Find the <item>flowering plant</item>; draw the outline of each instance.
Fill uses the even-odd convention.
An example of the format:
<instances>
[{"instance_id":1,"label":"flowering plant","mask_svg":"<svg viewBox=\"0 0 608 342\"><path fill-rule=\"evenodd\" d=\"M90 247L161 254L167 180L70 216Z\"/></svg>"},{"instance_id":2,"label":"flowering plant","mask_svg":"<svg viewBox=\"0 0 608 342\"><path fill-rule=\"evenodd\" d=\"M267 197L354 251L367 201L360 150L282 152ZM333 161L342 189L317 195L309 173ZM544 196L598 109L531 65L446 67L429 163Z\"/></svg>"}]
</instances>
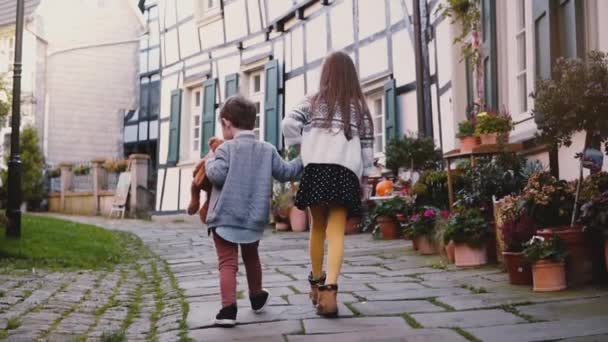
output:
<instances>
[{"instance_id":1,"label":"flowering plant","mask_svg":"<svg viewBox=\"0 0 608 342\"><path fill-rule=\"evenodd\" d=\"M475 125L472 121L466 120L461 122L458 125L458 131L457 138L461 138L459 139L476 136L475 135Z\"/></svg>"},{"instance_id":2,"label":"flowering plant","mask_svg":"<svg viewBox=\"0 0 608 342\"><path fill-rule=\"evenodd\" d=\"M405 231L407 235L411 237L415 237L424 235L431 236L434 232L436 220L440 213L439 209L431 207L423 207L422 210L415 214L410 217L410 222L408 226Z\"/></svg>"},{"instance_id":3,"label":"flowering plant","mask_svg":"<svg viewBox=\"0 0 608 342\"><path fill-rule=\"evenodd\" d=\"M565 225L570 222L574 201L574 190L571 185L562 180L558 180L547 172L541 172L531 176L523 192L523 197L526 202L526 209L531 215L536 223L540 228L555 227Z\"/></svg>"},{"instance_id":4,"label":"flowering plant","mask_svg":"<svg viewBox=\"0 0 608 342\"><path fill-rule=\"evenodd\" d=\"M503 222L503 223L500 227L505 245L505 251L510 252L521 252L524 248L526 242L530 240L536 231L534 222L532 218L526 214L522 214L516 218L510 218Z\"/></svg>"},{"instance_id":5,"label":"flowering plant","mask_svg":"<svg viewBox=\"0 0 608 342\"><path fill-rule=\"evenodd\" d=\"M477 124L475 128L475 133L479 135L480 134L499 133L505 133L510 131L513 127L511 117L506 111L500 112L486 111L488 112L482 112L477 115Z\"/></svg>"},{"instance_id":6,"label":"flowering plant","mask_svg":"<svg viewBox=\"0 0 608 342\"><path fill-rule=\"evenodd\" d=\"M604 236L608 238L608 191L606 191L592 200L584 204L581 209L582 209L581 223L583 223L586 229L588 229L603 232Z\"/></svg>"},{"instance_id":7,"label":"flowering plant","mask_svg":"<svg viewBox=\"0 0 608 342\"><path fill-rule=\"evenodd\" d=\"M523 252L525 257L532 262L543 260L548 260L558 262L564 260L567 254L567 250L563 241L558 236L554 236L548 240L540 236L534 236L525 244L525 248Z\"/></svg>"},{"instance_id":8,"label":"flowering plant","mask_svg":"<svg viewBox=\"0 0 608 342\"><path fill-rule=\"evenodd\" d=\"M128 167L128 162L125 160L106 160L102 166L107 172L116 173L120 173L126 171Z\"/></svg>"},{"instance_id":9,"label":"flowering plant","mask_svg":"<svg viewBox=\"0 0 608 342\"><path fill-rule=\"evenodd\" d=\"M488 224L484 218L481 210L477 208L470 209L466 208L460 208L457 212L453 214L449 222L444 235L444 240L446 243L451 240L457 243L465 243L471 246L481 246L486 240L489 235Z\"/></svg>"}]
</instances>

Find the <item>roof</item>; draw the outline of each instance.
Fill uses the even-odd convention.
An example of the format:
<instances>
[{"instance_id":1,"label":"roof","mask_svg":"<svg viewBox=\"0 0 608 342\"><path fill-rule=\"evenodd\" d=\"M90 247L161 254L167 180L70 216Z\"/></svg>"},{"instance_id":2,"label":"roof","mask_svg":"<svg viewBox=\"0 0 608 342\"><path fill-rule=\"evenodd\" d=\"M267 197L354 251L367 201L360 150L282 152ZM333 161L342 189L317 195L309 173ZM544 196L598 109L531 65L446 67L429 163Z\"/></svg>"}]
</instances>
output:
<instances>
[{"instance_id":1,"label":"roof","mask_svg":"<svg viewBox=\"0 0 608 342\"><path fill-rule=\"evenodd\" d=\"M0 0L0 26L4 26L14 24L16 21L16 10L17 6L15 0ZM40 0L25 0L25 16L26 18L34 12L40 3Z\"/></svg>"}]
</instances>

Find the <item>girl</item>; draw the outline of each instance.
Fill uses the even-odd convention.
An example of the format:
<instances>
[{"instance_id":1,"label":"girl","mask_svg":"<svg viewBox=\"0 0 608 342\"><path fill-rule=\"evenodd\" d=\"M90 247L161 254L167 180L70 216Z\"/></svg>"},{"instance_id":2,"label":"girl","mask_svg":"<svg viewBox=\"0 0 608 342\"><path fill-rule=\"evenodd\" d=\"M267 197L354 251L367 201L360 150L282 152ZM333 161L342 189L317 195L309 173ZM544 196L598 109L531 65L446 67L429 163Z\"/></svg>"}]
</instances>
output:
<instances>
[{"instance_id":1,"label":"girl","mask_svg":"<svg viewBox=\"0 0 608 342\"><path fill-rule=\"evenodd\" d=\"M287 145L300 145L301 154L305 169L295 202L296 206L301 209L310 208L313 220L309 246L312 269L309 280L311 286L310 297L319 315L332 317L337 315L337 282L342 263L344 244L344 235L347 217L359 215L361 210L361 183L373 169L373 130L371 117L363 96L355 66L349 56L341 52L334 52L327 57L323 66L318 93L306 99L284 118L282 125L283 134ZM328 264L327 275L323 274L324 242L328 239Z\"/></svg>"}]
</instances>

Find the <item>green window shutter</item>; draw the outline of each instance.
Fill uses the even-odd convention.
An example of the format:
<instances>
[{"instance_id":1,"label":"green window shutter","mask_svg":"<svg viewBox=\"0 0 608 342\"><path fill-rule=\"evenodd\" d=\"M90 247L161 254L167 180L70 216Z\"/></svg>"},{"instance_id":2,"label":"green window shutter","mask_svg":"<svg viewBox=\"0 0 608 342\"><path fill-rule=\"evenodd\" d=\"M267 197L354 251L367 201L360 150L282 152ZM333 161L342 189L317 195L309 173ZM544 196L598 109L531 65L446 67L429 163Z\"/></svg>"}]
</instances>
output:
<instances>
[{"instance_id":1,"label":"green window shutter","mask_svg":"<svg viewBox=\"0 0 608 342\"><path fill-rule=\"evenodd\" d=\"M282 116L282 95L280 90L282 89L282 80L281 69L278 60L274 59L265 64L265 104L264 109L265 121L264 134L265 140L273 145L280 150L281 148L280 123Z\"/></svg>"},{"instance_id":2,"label":"green window shutter","mask_svg":"<svg viewBox=\"0 0 608 342\"><path fill-rule=\"evenodd\" d=\"M482 42L483 58L482 63L484 74L484 99L487 107L497 109L499 104L498 97L498 78L497 57L496 24L496 0L481 0Z\"/></svg>"},{"instance_id":3,"label":"green window shutter","mask_svg":"<svg viewBox=\"0 0 608 342\"><path fill-rule=\"evenodd\" d=\"M225 97L228 98L233 95L237 94L239 90L239 76L238 72L233 74L227 75L225 78Z\"/></svg>"},{"instance_id":4,"label":"green window shutter","mask_svg":"<svg viewBox=\"0 0 608 342\"><path fill-rule=\"evenodd\" d=\"M397 107L396 84L395 79L391 79L384 84L384 94L385 116L385 132L386 142L390 141L391 139L398 138L399 135L397 114L398 115Z\"/></svg>"},{"instance_id":5,"label":"green window shutter","mask_svg":"<svg viewBox=\"0 0 608 342\"><path fill-rule=\"evenodd\" d=\"M557 9L557 17L558 25L557 25L559 40L559 55L563 57L575 58L578 57L583 57L585 49L584 44L584 7L582 0L559 0L559 5Z\"/></svg>"},{"instance_id":6,"label":"green window shutter","mask_svg":"<svg viewBox=\"0 0 608 342\"><path fill-rule=\"evenodd\" d=\"M209 79L203 83L203 93L202 124L201 147L201 158L205 156L209 151L208 144L207 145L209 139L215 135L215 121L216 99L216 79Z\"/></svg>"},{"instance_id":7,"label":"green window shutter","mask_svg":"<svg viewBox=\"0 0 608 342\"><path fill-rule=\"evenodd\" d=\"M182 90L174 90L171 94L170 111L171 109L170 115L169 142L167 162L168 165L175 166L179 160L180 138L181 104L182 106Z\"/></svg>"}]
</instances>

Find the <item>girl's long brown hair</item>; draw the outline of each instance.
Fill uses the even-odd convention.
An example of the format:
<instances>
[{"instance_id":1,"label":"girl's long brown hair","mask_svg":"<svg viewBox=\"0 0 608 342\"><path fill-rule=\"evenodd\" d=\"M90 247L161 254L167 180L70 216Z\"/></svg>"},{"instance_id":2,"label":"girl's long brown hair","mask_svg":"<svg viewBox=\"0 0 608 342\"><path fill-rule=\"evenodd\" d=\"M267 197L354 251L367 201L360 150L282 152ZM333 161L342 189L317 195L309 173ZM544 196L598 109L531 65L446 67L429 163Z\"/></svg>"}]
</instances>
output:
<instances>
[{"instance_id":1,"label":"girl's long brown hair","mask_svg":"<svg viewBox=\"0 0 608 342\"><path fill-rule=\"evenodd\" d=\"M371 116L362 91L356 69L350 57L346 54L342 52L334 52L325 58L322 70L320 81L319 92L311 98L311 104L312 110L314 111L324 104L328 106L328 113L323 126L329 129L338 110L340 112L345 136L349 141L353 136L351 124L351 106L354 106L355 122L360 135L362 130L362 123L365 119L369 122L372 133L373 132Z\"/></svg>"}]
</instances>

